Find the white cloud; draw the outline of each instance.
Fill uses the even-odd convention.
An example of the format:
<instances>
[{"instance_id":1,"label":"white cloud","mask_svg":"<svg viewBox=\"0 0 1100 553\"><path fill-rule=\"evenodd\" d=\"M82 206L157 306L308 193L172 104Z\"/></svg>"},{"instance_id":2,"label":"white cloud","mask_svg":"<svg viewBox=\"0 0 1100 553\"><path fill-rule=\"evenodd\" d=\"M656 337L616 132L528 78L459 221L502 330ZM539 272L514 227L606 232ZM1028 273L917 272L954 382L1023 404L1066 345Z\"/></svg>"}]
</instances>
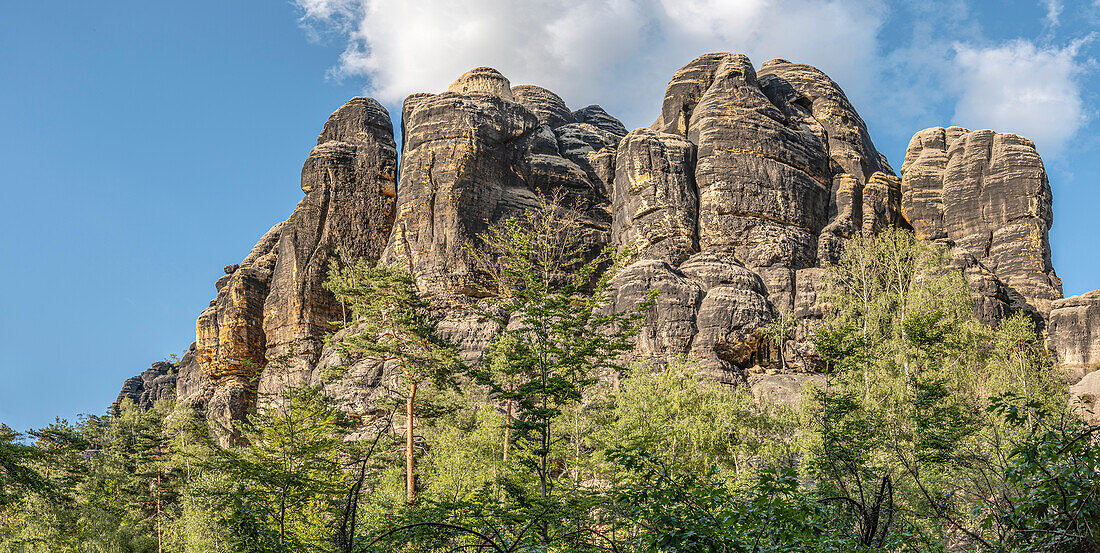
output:
<instances>
[{"instance_id":1,"label":"white cloud","mask_svg":"<svg viewBox=\"0 0 1100 553\"><path fill-rule=\"evenodd\" d=\"M1063 10L1063 4L1061 0L1041 0L1041 4L1046 8L1046 16L1045 14L1046 25L1051 28L1058 26L1060 22L1060 16Z\"/></svg>"},{"instance_id":2,"label":"white cloud","mask_svg":"<svg viewBox=\"0 0 1100 553\"><path fill-rule=\"evenodd\" d=\"M1078 59L1079 50L1089 38L1071 43L1066 47L1038 46L1029 40L1016 40L992 47L977 47L960 43L955 44L954 70L960 96L954 110L954 123L970 128L989 128L1003 132L1013 132L1031 138L1043 154L1058 155L1086 121L1086 112L1079 80L1088 63Z\"/></svg>"},{"instance_id":3,"label":"white cloud","mask_svg":"<svg viewBox=\"0 0 1100 553\"><path fill-rule=\"evenodd\" d=\"M886 0L296 0L304 26L316 32L336 33L348 45L332 72L340 76L366 78L365 92L396 108L408 93L443 91L452 80L472 66L495 66L515 84L538 84L559 93L573 109L598 102L630 128L647 125L657 116L666 83L675 70L702 53L717 51L744 52L758 65L775 57L813 64L837 80L876 129L904 142L914 130L933 124L954 124L1023 134L1035 140L1045 154L1058 153L1084 124L1086 116L1079 77L1088 64L1080 60L1081 40L1061 48L1021 39L986 47L980 25L967 1L957 0L933 6L919 3L887 6ZM1040 0L1045 9L1048 31L1058 24L1063 0ZM968 37L953 44L952 37Z\"/></svg>"},{"instance_id":4,"label":"white cloud","mask_svg":"<svg viewBox=\"0 0 1100 553\"><path fill-rule=\"evenodd\" d=\"M598 102L630 126L647 125L657 115L665 84L675 70L702 53L713 51L744 51L757 65L771 58L782 57L819 66L856 97L873 88L877 33L885 16L884 0L547 0L533 3L508 0L296 0L307 26L341 32L349 42L335 70L338 75L367 77L367 92L387 104L396 105L409 93L441 91L463 71L482 64L497 68L515 84L539 84L557 92L574 108Z\"/></svg>"}]
</instances>

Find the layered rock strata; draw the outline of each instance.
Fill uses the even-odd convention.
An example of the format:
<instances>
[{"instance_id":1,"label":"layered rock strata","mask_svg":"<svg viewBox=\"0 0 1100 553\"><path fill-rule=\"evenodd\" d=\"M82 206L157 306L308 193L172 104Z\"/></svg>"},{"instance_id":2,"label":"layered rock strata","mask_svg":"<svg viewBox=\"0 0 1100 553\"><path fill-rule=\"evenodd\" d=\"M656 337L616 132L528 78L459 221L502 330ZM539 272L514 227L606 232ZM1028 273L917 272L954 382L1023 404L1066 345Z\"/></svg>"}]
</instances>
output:
<instances>
[{"instance_id":1,"label":"layered rock strata","mask_svg":"<svg viewBox=\"0 0 1100 553\"><path fill-rule=\"evenodd\" d=\"M609 187L613 174L614 151L623 134L616 134L622 127L606 123L608 116L588 118L604 126L579 121L558 96L537 86L510 87L507 78L490 68L478 68L464 74L442 94L418 94L408 97L403 107L403 146L396 222L381 260L409 267L425 294L476 296L482 280L468 249L479 246L477 236L490 226L537 204L538 196L560 194L585 212L581 235L576 238L597 247L607 242L609 227Z\"/></svg>"},{"instance_id":2,"label":"layered rock strata","mask_svg":"<svg viewBox=\"0 0 1100 553\"><path fill-rule=\"evenodd\" d=\"M760 328L782 312L811 320L822 314L814 308L822 267L836 262L845 238L900 224L900 181L871 142L864 124L837 84L813 67L777 59L764 64L759 71L741 54L717 53L699 57L675 73L667 88L661 114L650 128L631 131L619 146L613 203L613 236L618 246L634 245L638 259L617 277L619 309L638 304L649 287L662 289L637 349L657 359L683 353L698 359L704 372L730 382L745 382L750 373L770 365L787 366L761 337ZM813 325L790 337L790 366L806 369L806 349L797 343Z\"/></svg>"},{"instance_id":3,"label":"layered rock strata","mask_svg":"<svg viewBox=\"0 0 1100 553\"><path fill-rule=\"evenodd\" d=\"M1059 362L1066 372L1067 379L1072 383L1069 391L1073 402L1078 405L1092 424L1100 424L1100 357L1100 289L1085 294L1052 301L1048 330L1048 345L1056 353Z\"/></svg>"},{"instance_id":4,"label":"layered rock strata","mask_svg":"<svg viewBox=\"0 0 1100 553\"><path fill-rule=\"evenodd\" d=\"M902 170L902 213L920 239L945 241L952 246L971 283L981 291L981 308L989 319L1008 311L1024 311L1031 314L1041 328L1050 315L1052 301L1062 297L1061 284L1052 267L1048 233L1053 221L1051 191L1043 163L1032 142L1021 136L987 130L971 131L960 127L940 128L924 129L915 135L908 146Z\"/></svg>"},{"instance_id":5,"label":"layered rock strata","mask_svg":"<svg viewBox=\"0 0 1100 553\"><path fill-rule=\"evenodd\" d=\"M338 254L347 258L378 259L389 237L395 212L397 157L388 112L372 99L359 97L349 101L330 116L304 164L300 184L305 195L288 219L269 230L240 264L229 265L216 284L217 296L197 319L195 356L207 383L196 386L183 400L203 403L208 418L225 444L240 440L229 421L241 419L260 394L276 394L288 386L306 383L323 346L323 338L342 313L333 296L322 287L331 257Z\"/></svg>"},{"instance_id":6,"label":"layered rock strata","mask_svg":"<svg viewBox=\"0 0 1100 553\"><path fill-rule=\"evenodd\" d=\"M408 266L434 310L439 331L459 344L465 359L473 364L501 328L483 315L485 274L469 253L487 227L536 206L540 196L559 196L581 210L578 229L566 238L591 251L610 245L632 249L631 261L614 279L613 309L631 309L657 288L656 304L637 342L634 358L661 361L678 354L696 359L703 374L727 383L749 383L759 396L796 402L801 385L814 380L814 353L806 339L824 313L817 299L825 269L836 263L848 238L890 227L913 229L921 239L944 242L976 291L978 313L992 325L1012 311L1025 311L1048 328L1052 346L1079 377L1100 360L1100 295L1061 300L1061 286L1051 266L1047 233L1051 225L1050 186L1032 142L1016 135L952 128L925 129L912 138L899 178L873 144L865 124L840 87L819 69L783 60L767 61L758 69L742 54L712 53L693 60L672 75L656 122L632 132L598 105L573 110L555 93L534 85L514 86L498 71L481 66L461 75L445 92L412 94L402 103L400 172L388 113L374 100L357 97L331 115L302 169L303 199L287 220L270 229L241 263L228 266L216 285L217 297L196 321L196 343L178 366L177 395L203 409L225 444L237 440L231 425L261 396L301 383L321 384L359 419L373 418L372 401L395 380L392 368L368 359L347 359L321 339L342 313L322 285L329 260L336 254ZM762 327L781 315L798 321L782 349L763 339ZM137 393L137 382L128 381L127 398Z\"/></svg>"}]
</instances>

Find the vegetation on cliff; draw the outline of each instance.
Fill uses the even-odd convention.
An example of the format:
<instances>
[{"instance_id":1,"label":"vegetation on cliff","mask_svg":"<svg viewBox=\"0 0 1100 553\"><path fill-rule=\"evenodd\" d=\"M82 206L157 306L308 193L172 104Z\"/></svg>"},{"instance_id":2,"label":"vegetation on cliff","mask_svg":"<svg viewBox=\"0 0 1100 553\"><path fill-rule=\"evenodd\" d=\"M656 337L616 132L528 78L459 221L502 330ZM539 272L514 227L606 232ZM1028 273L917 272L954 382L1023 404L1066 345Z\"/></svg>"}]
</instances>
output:
<instances>
[{"instance_id":1,"label":"vegetation on cliff","mask_svg":"<svg viewBox=\"0 0 1100 553\"><path fill-rule=\"evenodd\" d=\"M1066 392L1029 317L1019 313L992 329L976 320L972 292L943 250L896 228L849 240L837 264L825 270L824 320L809 332L822 364L820 384L803 389L801 404L789 405L702 377L692 358L680 356L657 363L630 360L630 346L646 311L608 312L609 283L622 259L609 253L563 250L561 208L553 203L492 228L483 238L494 253L484 267L494 277L485 294L514 315L480 365L458 363L454 348L430 332L431 308L415 294L414 280L398 268L361 262L332 268L327 286L350 311L342 337L347 356L399 364L369 415L349 417L321 385L293 387L263 400L238 430L248 445L218 448L204 423L185 404L162 399L145 412L124 401L116 417L89 416L20 435L4 427L0 433L0 552L558 551L1100 551L1100 427L1085 426L1068 407Z\"/></svg>"}]
</instances>

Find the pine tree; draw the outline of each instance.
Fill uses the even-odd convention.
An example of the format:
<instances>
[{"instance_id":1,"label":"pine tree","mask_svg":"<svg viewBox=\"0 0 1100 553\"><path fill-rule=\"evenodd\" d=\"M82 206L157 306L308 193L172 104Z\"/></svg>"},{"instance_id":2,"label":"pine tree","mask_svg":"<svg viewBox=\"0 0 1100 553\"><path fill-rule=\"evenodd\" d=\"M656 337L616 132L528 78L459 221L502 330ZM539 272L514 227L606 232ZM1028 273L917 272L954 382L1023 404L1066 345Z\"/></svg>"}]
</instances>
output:
<instances>
[{"instance_id":1,"label":"pine tree","mask_svg":"<svg viewBox=\"0 0 1100 553\"><path fill-rule=\"evenodd\" d=\"M407 391L405 398L405 429L406 497L410 504L416 499L415 429L418 412L418 389L428 381L438 386L453 386L463 366L457 355L455 346L438 336L429 314L429 305L419 296L415 281L409 273L397 267L360 261L341 267L336 261L332 262L326 286L343 305L350 309L352 317L346 324L356 330L342 341L341 346L345 352L352 352L376 359L379 363L396 362Z\"/></svg>"}]
</instances>

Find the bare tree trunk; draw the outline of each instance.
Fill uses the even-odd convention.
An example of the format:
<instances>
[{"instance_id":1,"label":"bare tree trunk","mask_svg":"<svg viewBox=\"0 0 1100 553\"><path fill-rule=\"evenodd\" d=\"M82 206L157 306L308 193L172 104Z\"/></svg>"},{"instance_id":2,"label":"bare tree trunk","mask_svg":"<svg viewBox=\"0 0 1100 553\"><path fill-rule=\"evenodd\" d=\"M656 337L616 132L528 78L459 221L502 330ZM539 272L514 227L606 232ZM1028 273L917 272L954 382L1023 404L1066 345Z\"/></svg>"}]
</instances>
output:
<instances>
[{"instance_id":1,"label":"bare tree trunk","mask_svg":"<svg viewBox=\"0 0 1100 553\"><path fill-rule=\"evenodd\" d=\"M157 517L157 531L158 553L163 553L161 522L161 500L160 496L161 484L161 473L158 467L157 480L156 511Z\"/></svg>"},{"instance_id":2,"label":"bare tree trunk","mask_svg":"<svg viewBox=\"0 0 1100 553\"><path fill-rule=\"evenodd\" d=\"M507 464L509 454L511 434L511 430L513 419L513 400L510 396L506 403L507 417L505 430L503 460ZM509 391L511 394L514 390L514 384L509 382Z\"/></svg>"},{"instance_id":3,"label":"bare tree trunk","mask_svg":"<svg viewBox=\"0 0 1100 553\"><path fill-rule=\"evenodd\" d=\"M281 492L280 502L279 525L279 541L280 545L284 543L285 533L285 523L286 501L286 490L284 486Z\"/></svg>"},{"instance_id":4,"label":"bare tree trunk","mask_svg":"<svg viewBox=\"0 0 1100 553\"><path fill-rule=\"evenodd\" d=\"M417 388L417 384L414 382L410 384L410 389L406 405L406 483L407 499L409 503L415 502L415 472L414 449L414 401Z\"/></svg>"}]
</instances>

